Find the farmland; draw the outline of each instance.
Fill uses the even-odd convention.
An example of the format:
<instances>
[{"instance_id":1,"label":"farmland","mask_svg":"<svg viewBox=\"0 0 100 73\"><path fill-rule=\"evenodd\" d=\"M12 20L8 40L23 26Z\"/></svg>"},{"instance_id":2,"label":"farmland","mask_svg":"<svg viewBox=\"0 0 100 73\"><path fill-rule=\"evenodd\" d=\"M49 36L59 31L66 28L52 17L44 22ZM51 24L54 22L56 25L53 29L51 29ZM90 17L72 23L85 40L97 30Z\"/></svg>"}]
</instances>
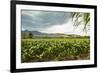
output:
<instances>
[{"instance_id":1,"label":"farmland","mask_svg":"<svg viewBox=\"0 0 100 73\"><path fill-rule=\"evenodd\" d=\"M89 38L33 38L31 39L21 39L21 61L22 63L29 62L38 62L53 61L62 61L77 60L86 60L90 59L90 42Z\"/></svg>"}]
</instances>

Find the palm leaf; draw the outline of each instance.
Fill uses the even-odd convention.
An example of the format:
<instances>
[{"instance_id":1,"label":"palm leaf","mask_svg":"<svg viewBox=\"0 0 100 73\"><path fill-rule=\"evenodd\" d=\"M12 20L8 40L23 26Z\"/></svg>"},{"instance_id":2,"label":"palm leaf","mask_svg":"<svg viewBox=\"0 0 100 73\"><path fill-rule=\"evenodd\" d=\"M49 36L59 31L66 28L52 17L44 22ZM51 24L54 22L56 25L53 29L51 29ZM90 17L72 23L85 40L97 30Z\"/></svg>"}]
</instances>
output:
<instances>
[{"instance_id":1,"label":"palm leaf","mask_svg":"<svg viewBox=\"0 0 100 73\"><path fill-rule=\"evenodd\" d=\"M83 13L77 12L73 12L72 15L72 19L74 22L74 26L77 27L81 25L83 25L83 31L87 32L88 26L89 26L90 18L90 13Z\"/></svg>"}]
</instances>

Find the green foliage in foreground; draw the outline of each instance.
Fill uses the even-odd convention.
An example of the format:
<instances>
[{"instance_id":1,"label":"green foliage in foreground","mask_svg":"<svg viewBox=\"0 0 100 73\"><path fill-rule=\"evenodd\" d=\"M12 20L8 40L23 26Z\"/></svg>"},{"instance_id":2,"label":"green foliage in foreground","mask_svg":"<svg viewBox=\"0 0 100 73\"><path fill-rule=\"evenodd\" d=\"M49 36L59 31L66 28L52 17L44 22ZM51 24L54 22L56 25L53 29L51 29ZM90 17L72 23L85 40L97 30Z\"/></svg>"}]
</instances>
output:
<instances>
[{"instance_id":1,"label":"green foliage in foreground","mask_svg":"<svg viewBox=\"0 0 100 73\"><path fill-rule=\"evenodd\" d=\"M70 39L64 38L66 39L55 39L51 38L53 39L22 39L21 47L22 45L21 52L21 61L24 62L37 62L52 61L57 61L72 60L85 60L90 58L90 42L89 38L80 39L76 38Z\"/></svg>"}]
</instances>

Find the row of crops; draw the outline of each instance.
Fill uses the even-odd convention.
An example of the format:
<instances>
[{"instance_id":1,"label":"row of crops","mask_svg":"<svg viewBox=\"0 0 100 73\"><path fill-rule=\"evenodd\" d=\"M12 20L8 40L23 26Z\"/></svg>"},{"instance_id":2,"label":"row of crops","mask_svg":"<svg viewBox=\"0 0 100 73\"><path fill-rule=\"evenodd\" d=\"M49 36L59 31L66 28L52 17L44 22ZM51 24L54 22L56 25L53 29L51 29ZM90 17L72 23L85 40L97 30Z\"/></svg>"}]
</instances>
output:
<instances>
[{"instance_id":1,"label":"row of crops","mask_svg":"<svg viewBox=\"0 0 100 73\"><path fill-rule=\"evenodd\" d=\"M77 39L79 38L75 39L74 38L72 39L66 39L68 38L64 39L55 39L51 38L53 39L22 39L21 44L21 59L22 63L25 62L37 62L52 61L63 61L67 60L65 61L70 60L86 60L90 58L90 45L89 45L90 43L89 38L81 39Z\"/></svg>"}]
</instances>

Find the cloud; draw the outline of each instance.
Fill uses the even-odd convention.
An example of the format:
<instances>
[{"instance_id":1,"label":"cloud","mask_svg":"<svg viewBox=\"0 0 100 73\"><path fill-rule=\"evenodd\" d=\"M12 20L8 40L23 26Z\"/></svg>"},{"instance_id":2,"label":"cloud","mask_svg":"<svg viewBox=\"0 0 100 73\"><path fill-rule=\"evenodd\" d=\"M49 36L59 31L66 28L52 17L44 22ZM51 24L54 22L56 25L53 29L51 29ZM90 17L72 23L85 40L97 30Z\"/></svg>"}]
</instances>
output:
<instances>
[{"instance_id":1,"label":"cloud","mask_svg":"<svg viewBox=\"0 0 100 73\"><path fill-rule=\"evenodd\" d=\"M65 23L62 25L54 25L45 29L41 30L41 32L48 33L72 33L73 31L73 24L70 19L69 22Z\"/></svg>"},{"instance_id":2,"label":"cloud","mask_svg":"<svg viewBox=\"0 0 100 73\"><path fill-rule=\"evenodd\" d=\"M87 34L84 32L83 33L82 27L83 29L83 25L81 25L77 28L73 27L73 23L71 19L68 21L68 22L61 25L54 25L45 29L42 29L41 32L48 33L60 33L73 34L83 35L90 35L90 31L87 32Z\"/></svg>"},{"instance_id":3,"label":"cloud","mask_svg":"<svg viewBox=\"0 0 100 73\"><path fill-rule=\"evenodd\" d=\"M47 11L36 11L32 10L34 11L30 10L22 10L21 16L22 20L21 18L22 26L22 28L28 30L39 30L37 31L44 29L45 29L52 26L57 25L63 25L63 24L68 22L71 17L71 13L69 12L61 12Z\"/></svg>"},{"instance_id":4,"label":"cloud","mask_svg":"<svg viewBox=\"0 0 100 73\"><path fill-rule=\"evenodd\" d=\"M71 15L73 14L70 12L63 12L59 11L61 12L57 11L38 11L32 10L34 11L30 10L22 10L21 15L22 30L27 30L38 31L46 33L59 33L74 34L84 35L87 34L82 31L83 26L82 25L75 29L74 30L72 19L71 21L72 17ZM90 32L90 31L88 31L87 33L89 36Z\"/></svg>"}]
</instances>

